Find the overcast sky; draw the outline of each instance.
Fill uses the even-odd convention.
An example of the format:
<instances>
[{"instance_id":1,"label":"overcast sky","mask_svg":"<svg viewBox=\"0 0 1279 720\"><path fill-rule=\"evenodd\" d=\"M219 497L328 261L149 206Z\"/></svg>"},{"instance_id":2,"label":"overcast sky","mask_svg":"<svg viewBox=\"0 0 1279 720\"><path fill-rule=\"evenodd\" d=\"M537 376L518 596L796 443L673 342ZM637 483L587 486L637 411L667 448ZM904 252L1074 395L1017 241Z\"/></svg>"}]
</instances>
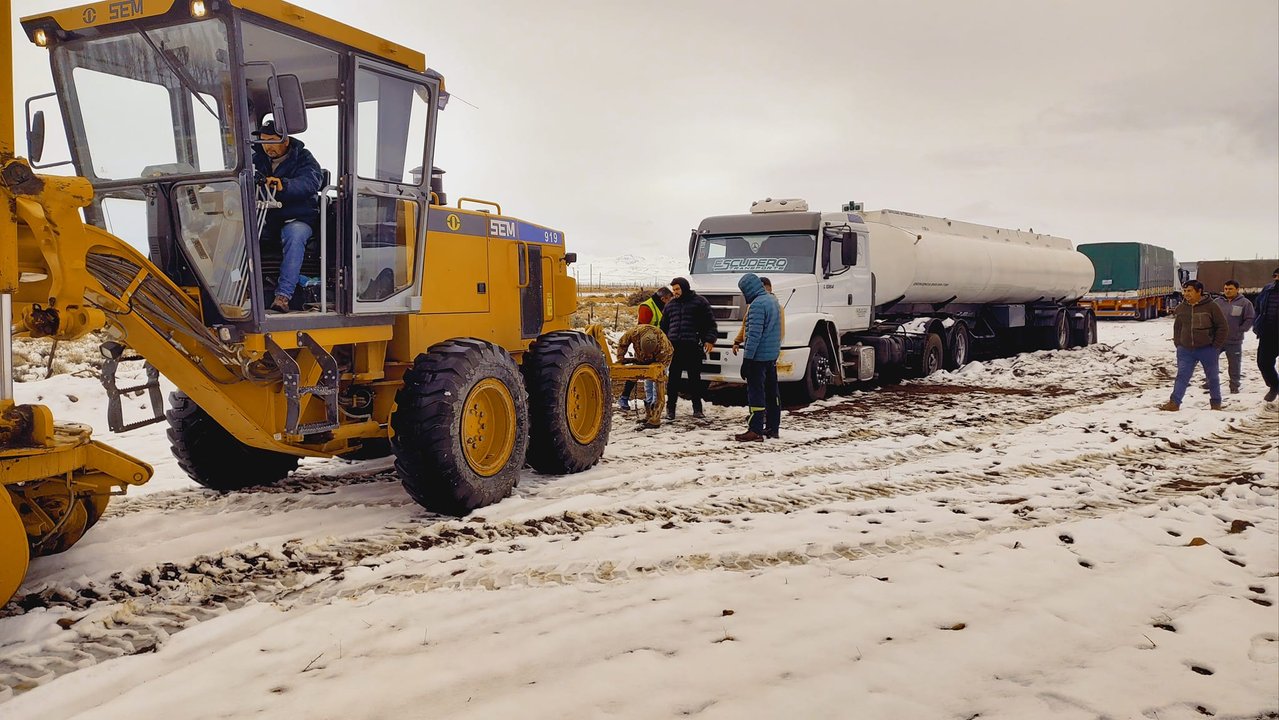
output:
<instances>
[{"instance_id":1,"label":"overcast sky","mask_svg":"<svg viewBox=\"0 0 1279 720\"><path fill-rule=\"evenodd\" d=\"M294 0L297 4L422 51L455 95L438 128L436 164L447 170L446 189L452 198L464 195L498 200L507 214L566 230L569 247L588 259L625 253L682 255L690 229L704 216L747 211L751 200L767 196L807 198L814 208L835 209L845 201L1057 234L1078 242L1145 241L1173 249L1179 260L1279 257L1279 4L1272 0L979 0L805 2L576 0L431 2L419 0ZM22 37L14 24L19 100L50 88L45 55ZM16 16L73 3L14 0Z\"/></svg>"}]
</instances>

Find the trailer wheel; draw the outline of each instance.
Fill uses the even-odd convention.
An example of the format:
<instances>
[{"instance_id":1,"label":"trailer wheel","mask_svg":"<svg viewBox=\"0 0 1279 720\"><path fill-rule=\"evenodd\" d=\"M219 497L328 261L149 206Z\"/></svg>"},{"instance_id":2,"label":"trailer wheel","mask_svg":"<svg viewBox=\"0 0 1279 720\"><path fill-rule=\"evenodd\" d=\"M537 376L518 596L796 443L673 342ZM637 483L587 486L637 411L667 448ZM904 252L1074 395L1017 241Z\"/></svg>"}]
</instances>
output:
<instances>
[{"instance_id":1,"label":"trailer wheel","mask_svg":"<svg viewBox=\"0 0 1279 720\"><path fill-rule=\"evenodd\" d=\"M488 342L467 338L443 342L418 355L396 395L396 408L391 418L396 469L407 492L417 502L431 511L460 516L474 509L500 501L510 493L524 464L529 438L528 397L516 366L507 351Z\"/></svg>"},{"instance_id":2,"label":"trailer wheel","mask_svg":"<svg viewBox=\"0 0 1279 720\"><path fill-rule=\"evenodd\" d=\"M951 329L950 336L949 350L946 354L945 361L945 368L949 370L957 369L967 364L971 358L971 352L972 336L964 322L960 321L955 323Z\"/></svg>"},{"instance_id":3,"label":"trailer wheel","mask_svg":"<svg viewBox=\"0 0 1279 720\"><path fill-rule=\"evenodd\" d=\"M782 389L786 401L790 404L806 404L824 399L827 395L830 370L830 354L829 345L824 335L819 332L810 339L810 351L803 379L798 381L785 383Z\"/></svg>"},{"instance_id":4,"label":"trailer wheel","mask_svg":"<svg viewBox=\"0 0 1279 720\"><path fill-rule=\"evenodd\" d=\"M1059 310L1055 316L1052 326L1045 328L1035 328L1039 337L1038 349L1045 350L1064 350L1070 346L1071 332L1068 313L1064 310Z\"/></svg>"},{"instance_id":5,"label":"trailer wheel","mask_svg":"<svg viewBox=\"0 0 1279 720\"><path fill-rule=\"evenodd\" d=\"M169 428L167 432L172 452L181 468L197 483L209 489L225 492L278 482L298 467L299 458L292 455L252 447L239 441L182 391L174 391L169 396L170 409L165 413Z\"/></svg>"},{"instance_id":6,"label":"trailer wheel","mask_svg":"<svg viewBox=\"0 0 1279 720\"><path fill-rule=\"evenodd\" d=\"M1073 329L1071 337L1073 347L1086 347L1096 343L1097 333L1097 324L1096 317L1091 311L1087 311L1081 327Z\"/></svg>"},{"instance_id":7,"label":"trailer wheel","mask_svg":"<svg viewBox=\"0 0 1279 720\"><path fill-rule=\"evenodd\" d=\"M595 465L603 455L611 429L612 388L606 360L600 347L591 337L579 332L555 332L538 337L525 356L522 369L529 397L530 437L527 461L537 472L553 474L578 473Z\"/></svg>"},{"instance_id":8,"label":"trailer wheel","mask_svg":"<svg viewBox=\"0 0 1279 720\"><path fill-rule=\"evenodd\" d=\"M920 357L919 365L916 369L917 377L926 377L943 368L945 362L942 338L937 333L929 333L925 342L924 349Z\"/></svg>"},{"instance_id":9,"label":"trailer wheel","mask_svg":"<svg viewBox=\"0 0 1279 720\"><path fill-rule=\"evenodd\" d=\"M12 500L10 493L0 487L0 606L4 605L14 594L20 586L29 565L29 545L23 522Z\"/></svg>"}]
</instances>

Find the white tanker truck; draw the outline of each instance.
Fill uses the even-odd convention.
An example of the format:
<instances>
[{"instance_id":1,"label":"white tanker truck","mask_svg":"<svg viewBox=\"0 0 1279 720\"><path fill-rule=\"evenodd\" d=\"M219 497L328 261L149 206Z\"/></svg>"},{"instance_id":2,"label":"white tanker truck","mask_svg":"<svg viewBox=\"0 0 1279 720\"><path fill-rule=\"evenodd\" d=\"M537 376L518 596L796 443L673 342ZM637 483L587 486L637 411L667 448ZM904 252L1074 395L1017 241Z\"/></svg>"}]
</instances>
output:
<instances>
[{"instance_id":1,"label":"white tanker truck","mask_svg":"<svg viewBox=\"0 0 1279 720\"><path fill-rule=\"evenodd\" d=\"M829 386L861 381L927 375L941 368L958 368L976 357L1001 356L1032 349L1061 349L1095 343L1097 322L1089 309L1076 303L1091 287L1094 271L1091 261L1063 238L890 210L864 212L856 202L845 205L841 212L811 212L803 199L769 199L753 203L749 214L708 217L690 237L690 284L710 301L717 321L719 338L704 367L703 378L713 383L741 384L741 356L730 352L746 308L736 282L747 271L769 278L786 315L777 375L792 402L823 399Z\"/></svg>"}]
</instances>

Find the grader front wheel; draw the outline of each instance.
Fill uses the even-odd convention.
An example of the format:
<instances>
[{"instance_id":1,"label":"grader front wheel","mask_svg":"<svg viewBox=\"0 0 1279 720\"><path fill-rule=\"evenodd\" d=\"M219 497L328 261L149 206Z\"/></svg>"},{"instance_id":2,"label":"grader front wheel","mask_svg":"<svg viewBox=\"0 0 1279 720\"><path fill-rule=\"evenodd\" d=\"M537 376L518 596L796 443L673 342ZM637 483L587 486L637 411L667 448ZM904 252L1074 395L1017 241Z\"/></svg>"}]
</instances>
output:
<instances>
[{"instance_id":1,"label":"grader front wheel","mask_svg":"<svg viewBox=\"0 0 1279 720\"><path fill-rule=\"evenodd\" d=\"M537 339L524 358L523 373L529 396L529 408L532 427L528 463L540 473L563 474L580 472L596 464L602 455L610 433L612 392L607 363L602 350L595 340L582 332L552 332Z\"/></svg>"},{"instance_id":2,"label":"grader front wheel","mask_svg":"<svg viewBox=\"0 0 1279 720\"><path fill-rule=\"evenodd\" d=\"M4 605L16 592L26 573L30 559L28 541L23 522L12 502L11 497L6 490L0 488L0 606Z\"/></svg>"}]
</instances>

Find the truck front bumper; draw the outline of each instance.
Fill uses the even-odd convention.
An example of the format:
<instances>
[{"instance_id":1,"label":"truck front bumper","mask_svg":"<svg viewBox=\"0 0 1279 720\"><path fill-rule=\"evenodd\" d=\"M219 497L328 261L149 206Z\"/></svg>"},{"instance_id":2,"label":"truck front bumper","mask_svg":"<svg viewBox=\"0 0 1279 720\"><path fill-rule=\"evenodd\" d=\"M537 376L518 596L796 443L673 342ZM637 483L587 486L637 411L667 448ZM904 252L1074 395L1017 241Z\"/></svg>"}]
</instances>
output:
<instances>
[{"instance_id":1,"label":"truck front bumper","mask_svg":"<svg viewBox=\"0 0 1279 720\"><path fill-rule=\"evenodd\" d=\"M743 354L733 355L730 345L722 346L717 344L709 356L703 363L702 379L706 381L733 384L745 384L741 373ZM802 380L807 366L810 349L805 346L798 348L782 348L777 362L778 378L779 382L790 382Z\"/></svg>"}]
</instances>

